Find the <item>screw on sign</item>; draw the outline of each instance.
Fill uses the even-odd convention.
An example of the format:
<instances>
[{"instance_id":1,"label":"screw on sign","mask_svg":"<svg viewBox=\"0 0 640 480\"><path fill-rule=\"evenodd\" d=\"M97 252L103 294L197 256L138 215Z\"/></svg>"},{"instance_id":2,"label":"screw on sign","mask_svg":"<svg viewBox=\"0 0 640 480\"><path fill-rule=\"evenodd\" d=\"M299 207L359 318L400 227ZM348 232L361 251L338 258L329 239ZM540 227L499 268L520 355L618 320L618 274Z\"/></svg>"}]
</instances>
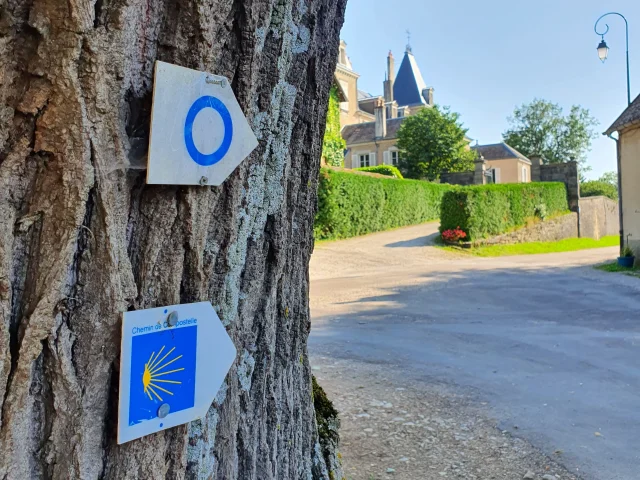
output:
<instances>
[{"instance_id":1,"label":"screw on sign","mask_svg":"<svg viewBox=\"0 0 640 480\"><path fill-rule=\"evenodd\" d=\"M163 404L159 407L157 415L160 418L164 418L169 414L170 408L169 404Z\"/></svg>"},{"instance_id":2,"label":"screw on sign","mask_svg":"<svg viewBox=\"0 0 640 480\"><path fill-rule=\"evenodd\" d=\"M236 356L236 350L210 302L193 303L124 313L121 352L119 409L118 416L118 443L123 443L203 417L209 408Z\"/></svg>"},{"instance_id":3,"label":"screw on sign","mask_svg":"<svg viewBox=\"0 0 640 480\"><path fill-rule=\"evenodd\" d=\"M220 185L247 156L256 148L258 142L242 111L226 78L162 62L156 61L147 176L147 184L199 185Z\"/></svg>"}]
</instances>

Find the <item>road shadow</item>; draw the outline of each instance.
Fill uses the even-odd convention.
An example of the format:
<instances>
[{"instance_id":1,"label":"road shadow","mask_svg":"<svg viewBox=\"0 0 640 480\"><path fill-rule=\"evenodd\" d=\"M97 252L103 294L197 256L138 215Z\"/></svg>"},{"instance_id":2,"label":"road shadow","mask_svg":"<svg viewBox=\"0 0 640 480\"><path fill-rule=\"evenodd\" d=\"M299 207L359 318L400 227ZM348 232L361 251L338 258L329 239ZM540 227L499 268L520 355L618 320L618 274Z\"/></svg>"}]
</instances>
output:
<instances>
[{"instance_id":1,"label":"road shadow","mask_svg":"<svg viewBox=\"0 0 640 480\"><path fill-rule=\"evenodd\" d=\"M640 365L637 358L640 341L640 279L591 270L589 266L504 268L425 273L418 284L377 288L372 295L356 285L356 292L365 292L350 305L343 304L329 315L314 318L309 343L313 354L383 367L387 365L403 377L429 383L431 378L476 392L498 412L501 425L519 425L519 433L549 454L561 445L564 452L561 463L573 470L577 468L591 475L584 478L637 478L637 432L640 428L637 399L640 395ZM607 443L602 442L601 425L606 425Z\"/></svg>"},{"instance_id":2,"label":"road shadow","mask_svg":"<svg viewBox=\"0 0 640 480\"><path fill-rule=\"evenodd\" d=\"M440 235L438 231L429 235L423 236L418 237L413 239L402 241L386 244L385 247L390 248L410 248L417 247L430 246L435 245L435 241Z\"/></svg>"},{"instance_id":3,"label":"road shadow","mask_svg":"<svg viewBox=\"0 0 640 480\"><path fill-rule=\"evenodd\" d=\"M403 320L447 323L502 323L506 326L513 326L530 320L556 323L560 325L608 330L612 328L640 332L640 323L637 319L640 311L640 279L617 274L594 271L590 272L592 266L532 267L521 266L516 269L506 266L502 268L461 270L452 272L434 271L420 275L420 284L408 286L394 286L381 295L366 296L337 303L333 305L354 306L353 311L339 312L340 317L357 321L363 318L379 319L391 316L401 324Z\"/></svg>"}]
</instances>

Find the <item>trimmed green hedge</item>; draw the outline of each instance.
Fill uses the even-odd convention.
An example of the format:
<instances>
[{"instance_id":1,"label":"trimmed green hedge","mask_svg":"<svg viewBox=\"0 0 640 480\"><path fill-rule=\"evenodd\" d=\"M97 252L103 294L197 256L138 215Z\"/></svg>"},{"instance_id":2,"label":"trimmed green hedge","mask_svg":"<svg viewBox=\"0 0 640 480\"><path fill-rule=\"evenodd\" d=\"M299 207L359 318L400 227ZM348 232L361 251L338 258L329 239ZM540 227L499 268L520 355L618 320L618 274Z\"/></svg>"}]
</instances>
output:
<instances>
[{"instance_id":1,"label":"trimmed green hedge","mask_svg":"<svg viewBox=\"0 0 640 480\"><path fill-rule=\"evenodd\" d=\"M546 215L554 215L568 210L567 192L564 183L536 182L534 183L487 185L478 186L459 187L444 194L442 199L440 216L441 222L440 231L459 227L467 233L469 240L475 240L504 233L514 228L524 226L529 218L539 216L546 206Z\"/></svg>"},{"instance_id":2,"label":"trimmed green hedge","mask_svg":"<svg viewBox=\"0 0 640 480\"><path fill-rule=\"evenodd\" d=\"M393 177L400 179L404 178L398 168L394 166L390 165L379 165L377 166L356 168L355 170L373 173L377 173L383 175Z\"/></svg>"},{"instance_id":3,"label":"trimmed green hedge","mask_svg":"<svg viewBox=\"0 0 640 480\"><path fill-rule=\"evenodd\" d=\"M609 183L601 181L596 180L594 181L588 181L580 184L580 197L605 196L618 202L618 193L617 188L613 185Z\"/></svg>"},{"instance_id":4,"label":"trimmed green hedge","mask_svg":"<svg viewBox=\"0 0 640 480\"><path fill-rule=\"evenodd\" d=\"M438 218L441 200L444 193L453 187L416 180L385 179L322 168L318 189L318 210L314 227L315 238L319 240L345 238L433 220Z\"/></svg>"}]
</instances>

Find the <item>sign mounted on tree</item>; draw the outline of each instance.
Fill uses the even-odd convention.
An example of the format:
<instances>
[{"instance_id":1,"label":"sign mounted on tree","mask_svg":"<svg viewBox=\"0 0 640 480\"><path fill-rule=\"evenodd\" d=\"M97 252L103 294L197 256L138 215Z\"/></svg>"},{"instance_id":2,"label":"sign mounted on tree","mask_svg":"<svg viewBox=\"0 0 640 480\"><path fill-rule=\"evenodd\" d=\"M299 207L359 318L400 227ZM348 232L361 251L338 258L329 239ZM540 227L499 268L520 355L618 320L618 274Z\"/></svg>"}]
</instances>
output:
<instances>
[{"instance_id":1,"label":"sign mounted on tree","mask_svg":"<svg viewBox=\"0 0 640 480\"><path fill-rule=\"evenodd\" d=\"M242 111L226 78L162 62L156 60L147 173L147 184L204 185L220 185L247 156L256 148L258 142Z\"/></svg>"},{"instance_id":2,"label":"sign mounted on tree","mask_svg":"<svg viewBox=\"0 0 640 480\"><path fill-rule=\"evenodd\" d=\"M236 356L236 349L210 302L177 305L123 313L120 373L120 383L118 425L118 443L120 444L203 417L207 412Z\"/></svg>"}]
</instances>

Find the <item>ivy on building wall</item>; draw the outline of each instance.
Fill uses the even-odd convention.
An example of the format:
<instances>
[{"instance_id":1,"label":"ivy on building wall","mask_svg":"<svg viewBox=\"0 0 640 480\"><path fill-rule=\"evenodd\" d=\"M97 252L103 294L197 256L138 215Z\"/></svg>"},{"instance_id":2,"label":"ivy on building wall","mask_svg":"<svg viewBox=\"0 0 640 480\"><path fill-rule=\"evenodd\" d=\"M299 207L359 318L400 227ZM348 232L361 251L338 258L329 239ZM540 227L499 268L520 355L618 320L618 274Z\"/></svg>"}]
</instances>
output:
<instances>
[{"instance_id":1,"label":"ivy on building wall","mask_svg":"<svg viewBox=\"0 0 640 480\"><path fill-rule=\"evenodd\" d=\"M331 87L327 116L327 121L325 133L323 141L323 146L322 155L327 165L334 166L342 166L344 159L344 151L346 147L346 143L341 135L340 116L340 104L336 85Z\"/></svg>"}]
</instances>

